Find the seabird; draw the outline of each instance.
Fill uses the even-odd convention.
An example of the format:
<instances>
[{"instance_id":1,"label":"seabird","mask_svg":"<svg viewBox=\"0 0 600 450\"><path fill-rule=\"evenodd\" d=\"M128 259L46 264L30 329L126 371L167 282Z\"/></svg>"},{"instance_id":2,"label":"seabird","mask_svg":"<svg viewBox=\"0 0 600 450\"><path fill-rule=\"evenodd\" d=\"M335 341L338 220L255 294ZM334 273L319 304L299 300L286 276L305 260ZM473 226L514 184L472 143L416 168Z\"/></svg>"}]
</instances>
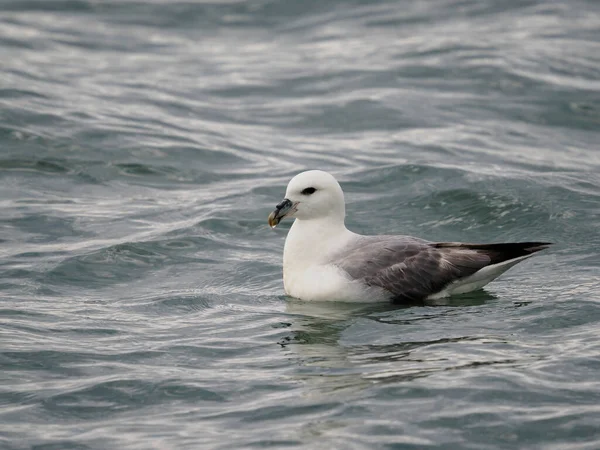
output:
<instances>
[{"instance_id":1,"label":"seabird","mask_svg":"<svg viewBox=\"0 0 600 450\"><path fill-rule=\"evenodd\" d=\"M269 225L274 229L283 218L295 218L286 238L283 257L283 280L286 294L307 301L334 301L357 302L391 301L397 303L414 304L473 291L481 288L519 262L552 244L545 242L533 242L478 244L451 242L433 242L409 236L383 235L365 236L349 231L345 225L345 204L343 191L335 178L329 173L317 169L298 174L289 181L285 196L268 218Z\"/></svg>"}]
</instances>

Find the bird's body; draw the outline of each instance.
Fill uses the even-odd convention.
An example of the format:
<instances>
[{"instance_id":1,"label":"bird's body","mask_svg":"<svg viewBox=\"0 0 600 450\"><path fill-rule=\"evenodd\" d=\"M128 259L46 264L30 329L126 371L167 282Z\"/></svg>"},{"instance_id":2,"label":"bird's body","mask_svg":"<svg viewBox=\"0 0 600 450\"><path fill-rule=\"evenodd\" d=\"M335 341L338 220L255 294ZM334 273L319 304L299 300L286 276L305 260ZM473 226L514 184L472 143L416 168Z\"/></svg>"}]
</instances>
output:
<instances>
[{"instance_id":1,"label":"bird's body","mask_svg":"<svg viewBox=\"0 0 600 450\"><path fill-rule=\"evenodd\" d=\"M318 222L296 220L290 229L285 243L283 261L283 277L285 290L288 295L305 300L320 301L346 301L363 302L367 299L385 300L380 289L376 287L369 288L353 282L348 273L337 265L331 263L337 250L353 242L359 236L345 228L335 228L323 226Z\"/></svg>"},{"instance_id":2,"label":"bird's body","mask_svg":"<svg viewBox=\"0 0 600 450\"><path fill-rule=\"evenodd\" d=\"M286 238L283 260L284 287L287 295L309 301L342 301L351 302L394 301L404 303L416 303L479 289L522 260L547 247L547 243L537 242L498 244L435 243L408 236L364 236L351 232L344 225L345 209L343 193L337 181L330 174L320 171L308 171L297 175L289 183L285 199L270 216L269 221L273 227L285 216L297 217Z\"/></svg>"}]
</instances>

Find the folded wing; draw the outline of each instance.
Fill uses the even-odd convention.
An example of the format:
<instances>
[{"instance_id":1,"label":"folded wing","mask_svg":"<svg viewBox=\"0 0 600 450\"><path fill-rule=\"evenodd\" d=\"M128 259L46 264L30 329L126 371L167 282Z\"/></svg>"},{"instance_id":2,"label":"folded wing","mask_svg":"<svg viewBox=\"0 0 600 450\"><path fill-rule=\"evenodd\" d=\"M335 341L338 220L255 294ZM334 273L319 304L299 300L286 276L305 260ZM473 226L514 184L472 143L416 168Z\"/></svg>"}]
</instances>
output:
<instances>
[{"instance_id":1,"label":"folded wing","mask_svg":"<svg viewBox=\"0 0 600 450\"><path fill-rule=\"evenodd\" d=\"M400 236L362 236L333 262L347 272L351 278L361 281L370 286L380 287L390 292L394 301L408 303L421 302L431 295L439 292L449 285L473 274L487 266L529 255L545 248L551 244L540 242L531 242L500 244L434 243L410 237Z\"/></svg>"}]
</instances>

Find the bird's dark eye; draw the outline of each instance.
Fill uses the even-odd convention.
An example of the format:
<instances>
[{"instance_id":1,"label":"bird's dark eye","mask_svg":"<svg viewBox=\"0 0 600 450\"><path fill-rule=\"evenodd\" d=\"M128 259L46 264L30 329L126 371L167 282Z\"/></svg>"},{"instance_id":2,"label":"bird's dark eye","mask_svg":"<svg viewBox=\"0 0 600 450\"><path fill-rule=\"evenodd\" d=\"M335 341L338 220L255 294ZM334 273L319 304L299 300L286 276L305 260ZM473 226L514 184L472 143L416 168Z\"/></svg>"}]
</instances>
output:
<instances>
[{"instance_id":1,"label":"bird's dark eye","mask_svg":"<svg viewBox=\"0 0 600 450\"><path fill-rule=\"evenodd\" d=\"M313 187L310 187L303 189L301 192L302 195L310 195L312 194L317 190Z\"/></svg>"}]
</instances>

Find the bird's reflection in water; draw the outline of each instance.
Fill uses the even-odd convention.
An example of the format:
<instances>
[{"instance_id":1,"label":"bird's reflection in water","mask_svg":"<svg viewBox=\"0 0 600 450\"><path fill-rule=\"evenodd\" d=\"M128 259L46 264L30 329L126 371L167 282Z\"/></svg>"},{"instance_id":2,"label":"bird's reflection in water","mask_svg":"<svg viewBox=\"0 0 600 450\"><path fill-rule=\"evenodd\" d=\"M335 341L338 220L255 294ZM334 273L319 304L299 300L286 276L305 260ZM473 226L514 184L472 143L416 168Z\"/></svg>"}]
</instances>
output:
<instances>
[{"instance_id":1,"label":"bird's reflection in water","mask_svg":"<svg viewBox=\"0 0 600 450\"><path fill-rule=\"evenodd\" d=\"M290 318L289 327L290 333L278 343L299 362L298 378L305 381L320 394L337 392L341 390L359 390L374 383L411 380L442 371L493 364L511 364L515 362L487 349L482 343L502 343L504 338L497 336L484 336L467 327L462 327L461 314L477 314L477 307L496 298L483 290L461 296L446 299L424 307L410 307L386 304L362 304L306 302L288 299L286 311Z\"/></svg>"}]
</instances>

